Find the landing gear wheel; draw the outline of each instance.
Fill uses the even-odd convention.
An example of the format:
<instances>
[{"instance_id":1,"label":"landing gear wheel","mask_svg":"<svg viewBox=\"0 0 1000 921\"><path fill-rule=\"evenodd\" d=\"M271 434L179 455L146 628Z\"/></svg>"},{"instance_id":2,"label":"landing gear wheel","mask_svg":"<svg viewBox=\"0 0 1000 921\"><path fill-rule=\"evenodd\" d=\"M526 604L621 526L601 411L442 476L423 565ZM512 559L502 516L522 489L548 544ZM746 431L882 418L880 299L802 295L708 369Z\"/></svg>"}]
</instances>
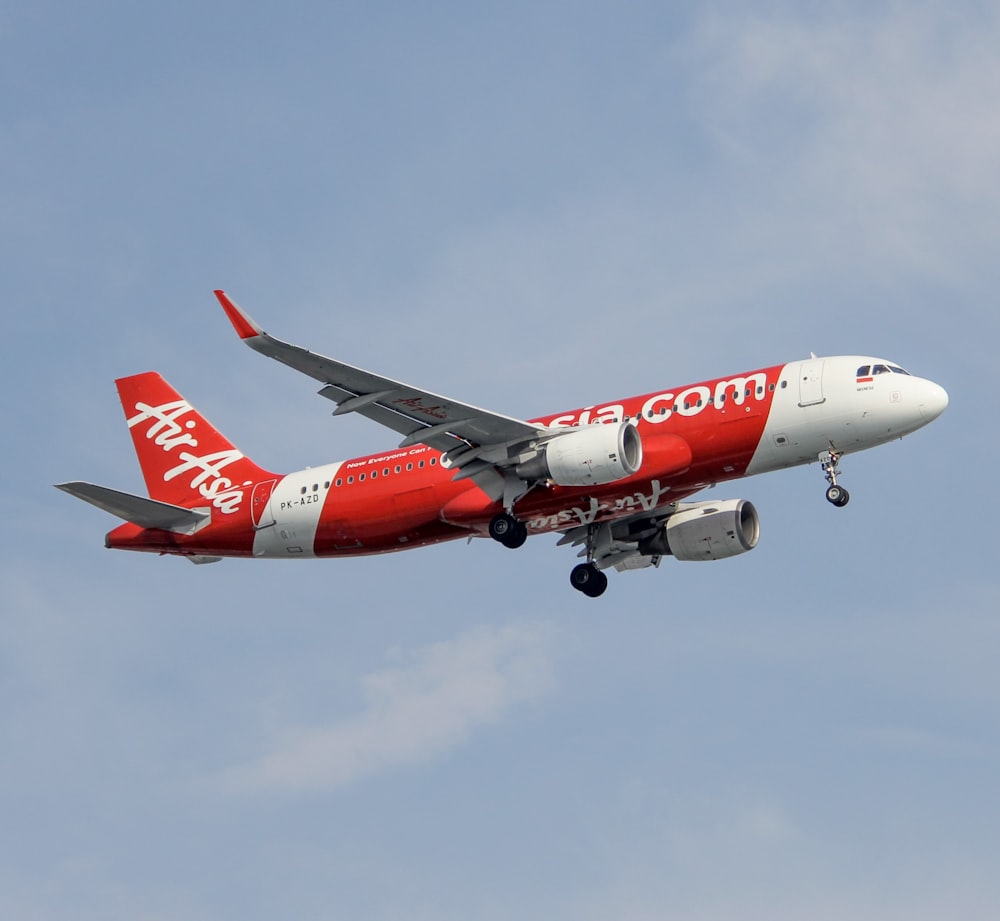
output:
<instances>
[{"instance_id":1,"label":"landing gear wheel","mask_svg":"<svg viewBox=\"0 0 1000 921\"><path fill-rule=\"evenodd\" d=\"M517 520L511 515L504 513L500 513L493 517L490 522L488 528L491 538L502 543L509 533L513 530Z\"/></svg>"},{"instance_id":2,"label":"landing gear wheel","mask_svg":"<svg viewBox=\"0 0 1000 921\"><path fill-rule=\"evenodd\" d=\"M836 451L832 443L829 450L822 452L818 455L822 469L829 484L826 493L827 500L836 507L844 507L850 499L848 491L839 485L837 479L840 474L839 460L843 453Z\"/></svg>"},{"instance_id":3,"label":"landing gear wheel","mask_svg":"<svg viewBox=\"0 0 1000 921\"><path fill-rule=\"evenodd\" d=\"M838 485L831 485L826 492L826 499L836 507L845 507L849 501L850 496L847 490Z\"/></svg>"},{"instance_id":4,"label":"landing gear wheel","mask_svg":"<svg viewBox=\"0 0 1000 921\"><path fill-rule=\"evenodd\" d=\"M510 530L505 538L501 541L505 547L512 549L516 549L522 546L525 542L527 538L527 528L522 522L517 521L514 528Z\"/></svg>"},{"instance_id":5,"label":"landing gear wheel","mask_svg":"<svg viewBox=\"0 0 1000 921\"><path fill-rule=\"evenodd\" d=\"M574 567L570 575L570 580L572 587L590 597L598 597L607 589L608 581L606 574L601 571L592 563L581 563Z\"/></svg>"},{"instance_id":6,"label":"landing gear wheel","mask_svg":"<svg viewBox=\"0 0 1000 921\"><path fill-rule=\"evenodd\" d=\"M527 537L527 529L525 525L508 513L500 513L491 519L488 529L491 537L511 549L515 549L523 545Z\"/></svg>"}]
</instances>

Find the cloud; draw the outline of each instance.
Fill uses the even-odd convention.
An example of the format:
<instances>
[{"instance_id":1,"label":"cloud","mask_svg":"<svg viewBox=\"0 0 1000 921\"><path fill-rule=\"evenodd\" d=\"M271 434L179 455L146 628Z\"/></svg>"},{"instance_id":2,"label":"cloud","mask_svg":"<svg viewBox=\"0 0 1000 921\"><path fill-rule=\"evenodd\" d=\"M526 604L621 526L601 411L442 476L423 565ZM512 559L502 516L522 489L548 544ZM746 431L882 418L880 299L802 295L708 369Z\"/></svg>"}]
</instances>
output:
<instances>
[{"instance_id":1,"label":"cloud","mask_svg":"<svg viewBox=\"0 0 1000 921\"><path fill-rule=\"evenodd\" d=\"M1000 88L1000 61L994 51L1000 36L1000 17L988 6L960 14L945 6L895 4L853 15L826 14L814 20L780 16L707 14L700 22L688 53L698 75L693 88L705 128L740 168L758 177L772 198L778 227L795 215L814 243L825 235L833 253L842 255L845 248L910 266L946 272L965 257L968 239L980 239L996 226L995 210L1000 198L1000 119L992 102ZM954 233L941 234L942 220L954 228Z\"/></svg>"},{"instance_id":2,"label":"cloud","mask_svg":"<svg viewBox=\"0 0 1000 921\"><path fill-rule=\"evenodd\" d=\"M451 640L432 644L411 652L395 650L390 655L399 663L367 675L363 680L364 710L356 717L330 725L286 729L276 734L270 752L224 773L223 786L234 793L258 790L286 790L299 791L338 788L393 767L426 761L462 743L474 728L498 722L512 707L540 698L552 684L551 632L547 625L513 625L500 628L477 627Z\"/></svg>"}]
</instances>

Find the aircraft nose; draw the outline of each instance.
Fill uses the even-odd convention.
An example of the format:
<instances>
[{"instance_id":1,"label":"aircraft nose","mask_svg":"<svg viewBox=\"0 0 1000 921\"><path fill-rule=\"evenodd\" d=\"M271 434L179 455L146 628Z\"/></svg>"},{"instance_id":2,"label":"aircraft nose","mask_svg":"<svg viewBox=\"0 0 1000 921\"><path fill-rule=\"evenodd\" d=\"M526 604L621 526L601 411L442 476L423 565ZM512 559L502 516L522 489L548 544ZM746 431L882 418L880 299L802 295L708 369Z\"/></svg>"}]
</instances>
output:
<instances>
[{"instance_id":1,"label":"aircraft nose","mask_svg":"<svg viewBox=\"0 0 1000 921\"><path fill-rule=\"evenodd\" d=\"M942 414L947 407L949 402L948 394L943 387L930 381L925 381L919 404L920 411L928 423Z\"/></svg>"}]
</instances>

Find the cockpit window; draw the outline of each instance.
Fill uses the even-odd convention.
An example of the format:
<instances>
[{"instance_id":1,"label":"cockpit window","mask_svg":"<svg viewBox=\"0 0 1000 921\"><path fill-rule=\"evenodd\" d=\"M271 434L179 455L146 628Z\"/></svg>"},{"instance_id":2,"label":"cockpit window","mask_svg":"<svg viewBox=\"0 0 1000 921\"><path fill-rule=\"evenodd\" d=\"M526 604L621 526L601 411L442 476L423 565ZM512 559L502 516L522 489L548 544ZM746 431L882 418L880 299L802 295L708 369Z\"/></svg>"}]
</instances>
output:
<instances>
[{"instance_id":1,"label":"cockpit window","mask_svg":"<svg viewBox=\"0 0 1000 921\"><path fill-rule=\"evenodd\" d=\"M877 364L873 365L864 365L858 368L856 374L859 381L866 380L870 380L875 375L890 373L895 373L909 376L909 372L899 366L890 364Z\"/></svg>"}]
</instances>

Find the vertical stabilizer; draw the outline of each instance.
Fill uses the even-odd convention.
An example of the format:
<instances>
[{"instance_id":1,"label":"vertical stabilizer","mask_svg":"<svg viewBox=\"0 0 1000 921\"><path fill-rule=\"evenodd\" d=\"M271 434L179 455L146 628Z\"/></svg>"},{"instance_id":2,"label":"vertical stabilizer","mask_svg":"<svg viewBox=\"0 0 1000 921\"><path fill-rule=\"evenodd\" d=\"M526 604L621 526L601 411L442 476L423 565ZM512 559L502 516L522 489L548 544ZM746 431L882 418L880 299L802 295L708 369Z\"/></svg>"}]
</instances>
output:
<instances>
[{"instance_id":1,"label":"vertical stabilizer","mask_svg":"<svg viewBox=\"0 0 1000 921\"><path fill-rule=\"evenodd\" d=\"M150 498L187 507L210 506L224 514L233 514L248 506L253 484L274 477L245 456L157 373L149 372L116 380L116 384Z\"/></svg>"}]
</instances>

